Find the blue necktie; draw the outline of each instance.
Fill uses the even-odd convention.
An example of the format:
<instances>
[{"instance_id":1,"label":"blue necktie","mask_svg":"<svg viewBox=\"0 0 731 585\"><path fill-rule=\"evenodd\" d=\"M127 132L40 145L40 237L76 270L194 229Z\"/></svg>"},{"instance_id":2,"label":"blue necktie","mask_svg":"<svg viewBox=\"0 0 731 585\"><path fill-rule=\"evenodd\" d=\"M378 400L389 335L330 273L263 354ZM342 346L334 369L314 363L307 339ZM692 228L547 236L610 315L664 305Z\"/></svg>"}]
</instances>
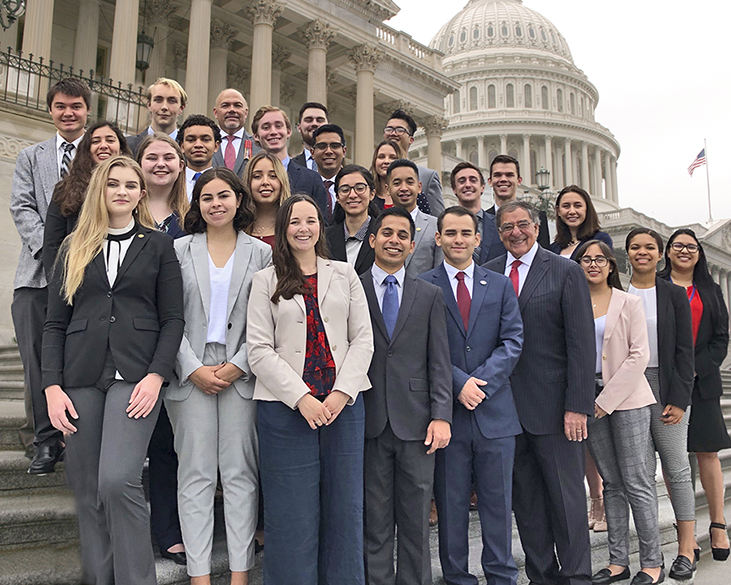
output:
<instances>
[{"instance_id":1,"label":"blue necktie","mask_svg":"<svg viewBox=\"0 0 731 585\"><path fill-rule=\"evenodd\" d=\"M194 184L196 183L198 179L201 175L203 173L199 172L195 172L193 176L193 180Z\"/></svg>"},{"instance_id":2,"label":"blue necktie","mask_svg":"<svg viewBox=\"0 0 731 585\"><path fill-rule=\"evenodd\" d=\"M389 337L392 337L398 315L399 305L396 277L392 275L388 275L385 279L386 289L383 299L382 310L383 317Z\"/></svg>"}]
</instances>

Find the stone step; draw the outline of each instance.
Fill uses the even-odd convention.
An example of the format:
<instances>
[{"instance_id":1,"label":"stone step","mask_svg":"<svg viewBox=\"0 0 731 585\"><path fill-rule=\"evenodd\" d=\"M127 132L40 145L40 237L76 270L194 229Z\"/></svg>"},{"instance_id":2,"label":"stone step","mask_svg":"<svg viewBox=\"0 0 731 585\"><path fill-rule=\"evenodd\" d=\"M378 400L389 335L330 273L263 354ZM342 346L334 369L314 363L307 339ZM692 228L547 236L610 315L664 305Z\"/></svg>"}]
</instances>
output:
<instances>
[{"instance_id":1,"label":"stone step","mask_svg":"<svg viewBox=\"0 0 731 585\"><path fill-rule=\"evenodd\" d=\"M0 450L8 450L10 449L19 450L23 449L18 430L25 421L25 412L24 403L21 401L0 400Z\"/></svg>"},{"instance_id":2,"label":"stone step","mask_svg":"<svg viewBox=\"0 0 731 585\"><path fill-rule=\"evenodd\" d=\"M68 492L63 471L64 467L63 463L56 464L56 472L41 476L27 474L30 461L25 455L23 451L17 450L0 451L0 503L5 496L25 495L29 497L35 494L64 491Z\"/></svg>"},{"instance_id":3,"label":"stone step","mask_svg":"<svg viewBox=\"0 0 731 585\"><path fill-rule=\"evenodd\" d=\"M20 380L0 380L0 401L8 400L15 401L22 401L24 398L24 383L22 379Z\"/></svg>"},{"instance_id":4,"label":"stone step","mask_svg":"<svg viewBox=\"0 0 731 585\"><path fill-rule=\"evenodd\" d=\"M52 545L72 544L78 541L78 535L74 496L69 492L59 492L57 493L40 493L30 494L26 493L0 498L0 550L16 549Z\"/></svg>"}]
</instances>

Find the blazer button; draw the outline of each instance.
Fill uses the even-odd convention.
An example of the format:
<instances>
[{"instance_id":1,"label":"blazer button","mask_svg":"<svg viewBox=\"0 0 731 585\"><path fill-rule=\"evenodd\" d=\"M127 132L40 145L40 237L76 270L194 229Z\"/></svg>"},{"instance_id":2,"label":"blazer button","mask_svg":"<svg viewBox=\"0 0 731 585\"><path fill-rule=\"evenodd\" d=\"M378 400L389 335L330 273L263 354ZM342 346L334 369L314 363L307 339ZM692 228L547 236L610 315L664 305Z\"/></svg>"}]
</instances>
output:
<instances>
[{"instance_id":1,"label":"blazer button","mask_svg":"<svg viewBox=\"0 0 731 585\"><path fill-rule=\"evenodd\" d=\"M232 323L229 323L227 327L228 327L229 331L232 327Z\"/></svg>"},{"instance_id":2,"label":"blazer button","mask_svg":"<svg viewBox=\"0 0 731 585\"><path fill-rule=\"evenodd\" d=\"M606 360L607 359L606 355L603 355L602 358L602 360Z\"/></svg>"},{"instance_id":3,"label":"blazer button","mask_svg":"<svg viewBox=\"0 0 731 585\"><path fill-rule=\"evenodd\" d=\"M469 346L467 346L466 349L467 352L470 352L471 351L471 347Z\"/></svg>"},{"instance_id":4,"label":"blazer button","mask_svg":"<svg viewBox=\"0 0 731 585\"><path fill-rule=\"evenodd\" d=\"M328 317L324 317L324 319L323 319L325 323L329 322L329 318Z\"/></svg>"},{"instance_id":5,"label":"blazer button","mask_svg":"<svg viewBox=\"0 0 731 585\"><path fill-rule=\"evenodd\" d=\"M333 345L332 347L332 351L337 351L337 345Z\"/></svg>"},{"instance_id":6,"label":"blazer button","mask_svg":"<svg viewBox=\"0 0 731 585\"><path fill-rule=\"evenodd\" d=\"M111 323L114 323L116 320L117 319L113 316L112 315L109 319L110 324Z\"/></svg>"},{"instance_id":7,"label":"blazer button","mask_svg":"<svg viewBox=\"0 0 731 585\"><path fill-rule=\"evenodd\" d=\"M390 357L394 356L393 355L393 353L394 352L391 351L387 352L387 356Z\"/></svg>"},{"instance_id":8,"label":"blazer button","mask_svg":"<svg viewBox=\"0 0 731 585\"><path fill-rule=\"evenodd\" d=\"M112 293L110 290L107 294L107 297L110 298L112 297Z\"/></svg>"}]
</instances>

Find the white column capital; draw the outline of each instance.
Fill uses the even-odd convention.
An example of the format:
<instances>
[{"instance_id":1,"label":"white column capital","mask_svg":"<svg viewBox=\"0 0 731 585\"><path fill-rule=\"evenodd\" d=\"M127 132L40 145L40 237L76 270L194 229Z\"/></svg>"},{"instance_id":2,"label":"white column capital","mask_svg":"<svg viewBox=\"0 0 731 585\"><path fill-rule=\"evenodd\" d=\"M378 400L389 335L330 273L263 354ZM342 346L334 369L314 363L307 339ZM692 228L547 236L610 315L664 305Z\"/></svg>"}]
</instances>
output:
<instances>
[{"instance_id":1,"label":"white column capital","mask_svg":"<svg viewBox=\"0 0 731 585\"><path fill-rule=\"evenodd\" d=\"M369 71L374 72L380 62L384 56L384 52L371 45L366 43L357 46L352 49L349 54L349 59L354 66L357 72L364 71Z\"/></svg>"},{"instance_id":2,"label":"white column capital","mask_svg":"<svg viewBox=\"0 0 731 585\"><path fill-rule=\"evenodd\" d=\"M283 83L280 89L280 100L283 105L289 106L296 92L295 88L289 84Z\"/></svg>"},{"instance_id":3,"label":"white column capital","mask_svg":"<svg viewBox=\"0 0 731 585\"><path fill-rule=\"evenodd\" d=\"M545 144L549 146L552 144L552 138L554 138L550 135L546 135L545 138Z\"/></svg>"},{"instance_id":4,"label":"white column capital","mask_svg":"<svg viewBox=\"0 0 731 585\"><path fill-rule=\"evenodd\" d=\"M221 48L228 51L232 42L238 32L228 24L214 18L211 23L210 38L212 48Z\"/></svg>"},{"instance_id":5,"label":"white column capital","mask_svg":"<svg viewBox=\"0 0 731 585\"><path fill-rule=\"evenodd\" d=\"M272 48L272 67L273 69L281 71L285 63L291 58L291 52L284 47L278 46Z\"/></svg>"},{"instance_id":6,"label":"white column capital","mask_svg":"<svg viewBox=\"0 0 731 585\"><path fill-rule=\"evenodd\" d=\"M407 101L402 99L394 100L384 103L382 107L389 114L394 111L398 109L402 110L407 114L413 116L414 112L414 105Z\"/></svg>"},{"instance_id":7,"label":"white column capital","mask_svg":"<svg viewBox=\"0 0 731 585\"><path fill-rule=\"evenodd\" d=\"M449 124L448 120L442 116L432 115L422 120L422 124L424 127L427 138L434 137L441 137Z\"/></svg>"},{"instance_id":8,"label":"white column capital","mask_svg":"<svg viewBox=\"0 0 731 585\"><path fill-rule=\"evenodd\" d=\"M326 66L326 86L328 92L331 88L335 82L337 78L337 74L330 66ZM332 108L328 108L332 112Z\"/></svg>"},{"instance_id":9,"label":"white column capital","mask_svg":"<svg viewBox=\"0 0 731 585\"><path fill-rule=\"evenodd\" d=\"M180 42L177 42L174 47L174 66L178 69L183 69L185 66L187 58L187 48L185 44Z\"/></svg>"},{"instance_id":10,"label":"white column capital","mask_svg":"<svg viewBox=\"0 0 731 585\"><path fill-rule=\"evenodd\" d=\"M170 17L174 14L177 9L177 5L171 0L147 0L143 8L145 21L152 26L158 25L169 26Z\"/></svg>"},{"instance_id":11,"label":"white column capital","mask_svg":"<svg viewBox=\"0 0 731 585\"><path fill-rule=\"evenodd\" d=\"M315 49L322 49L327 50L328 46L335 36L335 32L331 29L329 24L318 19L309 22L307 26L303 29L302 33L305 39L308 50Z\"/></svg>"},{"instance_id":12,"label":"white column capital","mask_svg":"<svg viewBox=\"0 0 731 585\"><path fill-rule=\"evenodd\" d=\"M283 12L283 7L273 0L253 0L248 10L250 16L254 25L265 24L273 27L276 21Z\"/></svg>"},{"instance_id":13,"label":"white column capital","mask_svg":"<svg viewBox=\"0 0 731 585\"><path fill-rule=\"evenodd\" d=\"M455 144L461 146L463 139L464 138L458 137L454 139Z\"/></svg>"},{"instance_id":14,"label":"white column capital","mask_svg":"<svg viewBox=\"0 0 731 585\"><path fill-rule=\"evenodd\" d=\"M239 64L232 62L228 62L227 67L227 84L229 87L238 88L243 94L243 90L249 78L249 71Z\"/></svg>"}]
</instances>

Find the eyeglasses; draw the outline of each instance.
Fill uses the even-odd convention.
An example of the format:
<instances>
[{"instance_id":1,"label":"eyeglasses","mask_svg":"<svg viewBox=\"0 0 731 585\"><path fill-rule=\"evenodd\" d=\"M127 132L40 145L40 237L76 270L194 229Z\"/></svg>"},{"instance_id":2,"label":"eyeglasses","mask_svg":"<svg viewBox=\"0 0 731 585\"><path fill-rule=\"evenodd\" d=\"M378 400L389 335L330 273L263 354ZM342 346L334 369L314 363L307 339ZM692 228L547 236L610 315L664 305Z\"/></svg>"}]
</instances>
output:
<instances>
[{"instance_id":1,"label":"eyeglasses","mask_svg":"<svg viewBox=\"0 0 731 585\"><path fill-rule=\"evenodd\" d=\"M688 252L692 254L699 251L699 246L695 244L684 244L680 242L673 242L671 246L672 249L677 252L682 252L683 249L687 249Z\"/></svg>"},{"instance_id":2,"label":"eyeglasses","mask_svg":"<svg viewBox=\"0 0 731 585\"><path fill-rule=\"evenodd\" d=\"M344 145L339 142L325 143L327 142L319 142L314 145L314 149L318 151L324 151L329 148L334 151L341 150Z\"/></svg>"},{"instance_id":3,"label":"eyeglasses","mask_svg":"<svg viewBox=\"0 0 731 585\"><path fill-rule=\"evenodd\" d=\"M384 134L396 134L399 136L406 134L411 135L407 128L403 127L396 127L388 126L384 128Z\"/></svg>"},{"instance_id":4,"label":"eyeglasses","mask_svg":"<svg viewBox=\"0 0 731 585\"><path fill-rule=\"evenodd\" d=\"M357 183L353 186L347 185L340 185L338 189L338 194L345 196L349 195L352 189L356 194L361 195L365 194L368 189L368 185L365 183Z\"/></svg>"},{"instance_id":5,"label":"eyeglasses","mask_svg":"<svg viewBox=\"0 0 731 585\"><path fill-rule=\"evenodd\" d=\"M534 224L530 221L526 220L522 220L515 224L507 223L499 227L499 231L502 233L511 233L514 229L517 226L520 231L526 231L531 228Z\"/></svg>"},{"instance_id":6,"label":"eyeglasses","mask_svg":"<svg viewBox=\"0 0 731 585\"><path fill-rule=\"evenodd\" d=\"M609 262L608 258L604 256L600 256L592 257L588 256L584 256L580 258L580 262L583 266L588 267L593 263L595 263L597 267L602 268L607 266Z\"/></svg>"}]
</instances>

